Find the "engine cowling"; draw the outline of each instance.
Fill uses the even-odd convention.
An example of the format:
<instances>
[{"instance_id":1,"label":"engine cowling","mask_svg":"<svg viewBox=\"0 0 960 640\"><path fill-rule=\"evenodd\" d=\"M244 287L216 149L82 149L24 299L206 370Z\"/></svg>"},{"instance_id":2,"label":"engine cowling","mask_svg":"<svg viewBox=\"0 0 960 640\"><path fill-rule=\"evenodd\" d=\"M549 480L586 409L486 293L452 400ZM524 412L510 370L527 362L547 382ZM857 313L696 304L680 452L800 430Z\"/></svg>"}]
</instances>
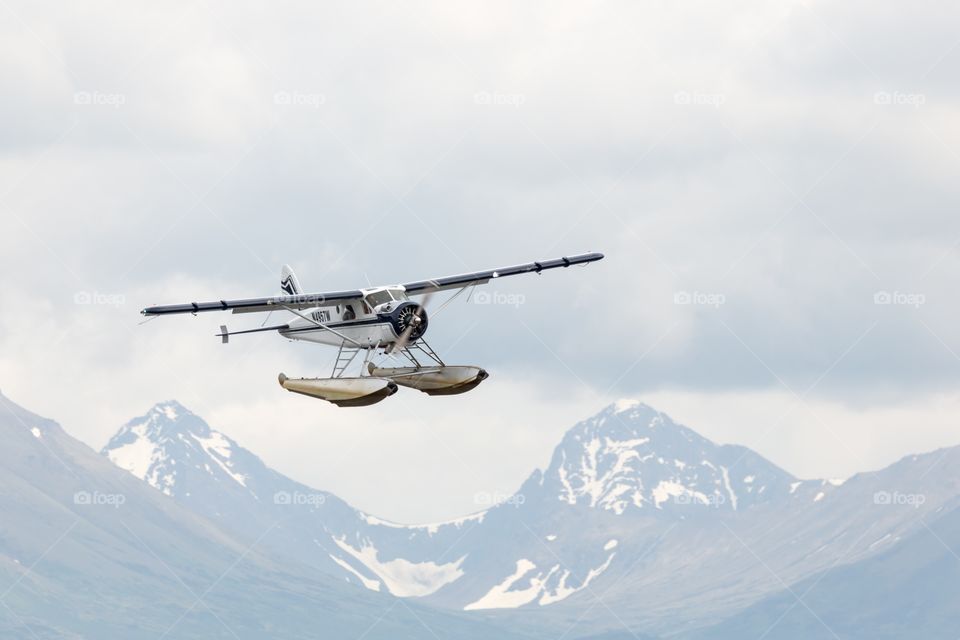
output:
<instances>
[{"instance_id":1,"label":"engine cowling","mask_svg":"<svg viewBox=\"0 0 960 640\"><path fill-rule=\"evenodd\" d=\"M422 306L416 303L407 301L400 304L389 313L387 317L391 324L395 333L399 338L413 323L414 327L410 334L409 341L411 343L421 338L425 333L427 329L429 321L427 312Z\"/></svg>"}]
</instances>

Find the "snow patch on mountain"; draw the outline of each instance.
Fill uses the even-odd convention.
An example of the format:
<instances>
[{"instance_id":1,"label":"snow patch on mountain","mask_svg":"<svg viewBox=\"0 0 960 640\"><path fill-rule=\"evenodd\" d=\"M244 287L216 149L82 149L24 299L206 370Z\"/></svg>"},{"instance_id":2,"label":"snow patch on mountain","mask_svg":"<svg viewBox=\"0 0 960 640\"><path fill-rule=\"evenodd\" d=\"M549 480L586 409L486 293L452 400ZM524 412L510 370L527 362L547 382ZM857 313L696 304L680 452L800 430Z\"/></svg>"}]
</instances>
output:
<instances>
[{"instance_id":1,"label":"snow patch on mountain","mask_svg":"<svg viewBox=\"0 0 960 640\"><path fill-rule=\"evenodd\" d=\"M434 523L416 524L401 524L390 521L365 513L360 514L364 521L368 524L376 526L381 526L398 529L404 529L416 531L425 531L432 536L439 532L442 528L450 526L460 528L469 523L482 523L488 511L482 511L473 514L449 520Z\"/></svg>"},{"instance_id":2,"label":"snow patch on mountain","mask_svg":"<svg viewBox=\"0 0 960 640\"><path fill-rule=\"evenodd\" d=\"M333 561L353 575L359 580L363 586L370 590L379 592L381 587L381 582L370 579L364 576L346 561L332 554L328 554Z\"/></svg>"},{"instance_id":3,"label":"snow patch on mountain","mask_svg":"<svg viewBox=\"0 0 960 640\"><path fill-rule=\"evenodd\" d=\"M398 523L383 519L366 513L362 513L361 516L366 523L372 525L400 529L409 529L412 525Z\"/></svg>"},{"instance_id":4,"label":"snow patch on mountain","mask_svg":"<svg viewBox=\"0 0 960 640\"><path fill-rule=\"evenodd\" d=\"M463 575L461 567L466 555L451 563L441 564L430 561L414 562L401 558L384 561L380 560L377 548L368 542L358 549L348 544L344 538L335 538L334 541L340 548L362 564L381 579L391 594L400 597L426 596L455 581Z\"/></svg>"},{"instance_id":5,"label":"snow patch on mountain","mask_svg":"<svg viewBox=\"0 0 960 640\"><path fill-rule=\"evenodd\" d=\"M737 510L738 498L731 486L729 472L726 467L721 467L721 471L723 479L724 487L730 499L733 510Z\"/></svg>"},{"instance_id":6,"label":"snow patch on mountain","mask_svg":"<svg viewBox=\"0 0 960 640\"><path fill-rule=\"evenodd\" d=\"M156 443L151 440L147 433L150 421L124 427L128 436L133 435L132 439L128 437L125 443L119 444L113 448L106 450L107 456L114 464L141 479L146 479L150 468L162 459L162 452Z\"/></svg>"},{"instance_id":7,"label":"snow patch on mountain","mask_svg":"<svg viewBox=\"0 0 960 640\"><path fill-rule=\"evenodd\" d=\"M518 608L535 602L542 607L559 602L588 587L591 582L607 570L616 554L611 552L604 562L599 567L591 568L579 586L569 584L572 574L569 569L563 569L560 564L554 564L548 569L535 573L537 566L533 561L524 558L517 561L515 571L493 587L479 599L465 606L463 610L502 609ZM616 547L616 540L611 540L605 546L605 551Z\"/></svg>"},{"instance_id":8,"label":"snow patch on mountain","mask_svg":"<svg viewBox=\"0 0 960 640\"><path fill-rule=\"evenodd\" d=\"M501 582L493 587L480 599L465 606L464 610L471 610L505 608L516 608L532 602L542 590L543 579L539 577L531 578L527 589L511 589L519 580L536 568L536 564L526 559L521 559L516 562L516 570Z\"/></svg>"},{"instance_id":9,"label":"snow patch on mountain","mask_svg":"<svg viewBox=\"0 0 960 640\"><path fill-rule=\"evenodd\" d=\"M209 456L221 469L242 486L246 487L246 478L243 474L236 473L228 466L232 451L230 443L221 433L212 431L210 437L204 438L198 436L194 434L190 434L201 446Z\"/></svg>"},{"instance_id":10,"label":"snow patch on mountain","mask_svg":"<svg viewBox=\"0 0 960 640\"><path fill-rule=\"evenodd\" d=\"M426 530L429 535L434 535L439 532L442 528L450 526L457 528L462 528L465 524L470 523L479 524L483 522L487 512L484 511L454 519L439 522L416 525L412 525L410 528L422 530Z\"/></svg>"},{"instance_id":11,"label":"snow patch on mountain","mask_svg":"<svg viewBox=\"0 0 960 640\"><path fill-rule=\"evenodd\" d=\"M556 587L551 591L543 590L545 591L540 597L538 603L541 607L547 605L562 601L580 589L567 584L571 574L569 570L564 570L557 582ZM554 565L551 569L548 577L558 570L561 565Z\"/></svg>"},{"instance_id":12,"label":"snow patch on mountain","mask_svg":"<svg viewBox=\"0 0 960 640\"><path fill-rule=\"evenodd\" d=\"M660 508L663 503L674 497L686 496L697 493L674 481L665 480L659 482L656 487L652 490L653 501L656 508Z\"/></svg>"}]
</instances>

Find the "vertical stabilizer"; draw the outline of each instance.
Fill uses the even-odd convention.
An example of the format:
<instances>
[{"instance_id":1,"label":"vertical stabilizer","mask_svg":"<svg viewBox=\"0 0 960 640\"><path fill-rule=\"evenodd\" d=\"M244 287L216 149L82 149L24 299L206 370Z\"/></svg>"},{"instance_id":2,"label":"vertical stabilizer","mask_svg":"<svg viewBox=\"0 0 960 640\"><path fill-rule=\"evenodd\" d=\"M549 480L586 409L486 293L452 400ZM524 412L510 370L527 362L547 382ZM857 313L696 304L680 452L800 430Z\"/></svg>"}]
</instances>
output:
<instances>
[{"instance_id":1,"label":"vertical stabilizer","mask_svg":"<svg viewBox=\"0 0 960 640\"><path fill-rule=\"evenodd\" d=\"M282 268L281 273L281 288L284 293L288 295L299 295L303 293L303 290L294 272L290 266L285 264Z\"/></svg>"}]
</instances>

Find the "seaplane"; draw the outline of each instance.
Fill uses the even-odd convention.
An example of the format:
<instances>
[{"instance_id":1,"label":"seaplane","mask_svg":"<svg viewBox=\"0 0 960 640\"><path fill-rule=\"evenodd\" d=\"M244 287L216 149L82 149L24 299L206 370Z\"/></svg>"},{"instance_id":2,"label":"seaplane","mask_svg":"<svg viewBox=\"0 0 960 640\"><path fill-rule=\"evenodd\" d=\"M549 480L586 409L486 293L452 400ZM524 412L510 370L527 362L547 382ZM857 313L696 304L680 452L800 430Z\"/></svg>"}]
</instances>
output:
<instances>
[{"instance_id":1,"label":"seaplane","mask_svg":"<svg viewBox=\"0 0 960 640\"><path fill-rule=\"evenodd\" d=\"M396 393L400 385L432 395L456 395L472 390L489 376L482 367L470 365L447 365L425 339L429 323L428 306L433 295L443 291L453 292L434 314L465 292L468 301L476 287L500 278L588 264L603 259L603 254L595 252L401 284L316 293L305 293L294 271L287 265L282 266L280 285L283 296L197 302L146 307L140 312L151 319L159 316L229 311L235 314L268 313L262 327L231 332L222 324L218 336L225 345L232 336L262 332L275 332L285 338L335 347L338 351L331 375L324 378L291 378L280 372L279 385L288 391L324 400L341 407L370 406ZM265 326L272 312L290 313L293 317L284 324ZM373 361L385 355L379 364ZM379 366L386 363L403 366Z\"/></svg>"}]
</instances>

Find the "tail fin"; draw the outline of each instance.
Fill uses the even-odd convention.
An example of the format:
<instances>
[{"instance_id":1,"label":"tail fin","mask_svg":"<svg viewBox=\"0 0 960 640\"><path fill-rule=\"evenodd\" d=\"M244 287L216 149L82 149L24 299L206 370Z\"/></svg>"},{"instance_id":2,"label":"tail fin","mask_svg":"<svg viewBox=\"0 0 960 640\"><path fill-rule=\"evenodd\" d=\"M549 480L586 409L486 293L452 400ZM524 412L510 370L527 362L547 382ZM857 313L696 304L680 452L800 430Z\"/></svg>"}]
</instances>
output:
<instances>
[{"instance_id":1,"label":"tail fin","mask_svg":"<svg viewBox=\"0 0 960 640\"><path fill-rule=\"evenodd\" d=\"M288 295L299 295L303 293L302 288L295 274L289 265L283 265L281 272L281 289Z\"/></svg>"}]
</instances>

